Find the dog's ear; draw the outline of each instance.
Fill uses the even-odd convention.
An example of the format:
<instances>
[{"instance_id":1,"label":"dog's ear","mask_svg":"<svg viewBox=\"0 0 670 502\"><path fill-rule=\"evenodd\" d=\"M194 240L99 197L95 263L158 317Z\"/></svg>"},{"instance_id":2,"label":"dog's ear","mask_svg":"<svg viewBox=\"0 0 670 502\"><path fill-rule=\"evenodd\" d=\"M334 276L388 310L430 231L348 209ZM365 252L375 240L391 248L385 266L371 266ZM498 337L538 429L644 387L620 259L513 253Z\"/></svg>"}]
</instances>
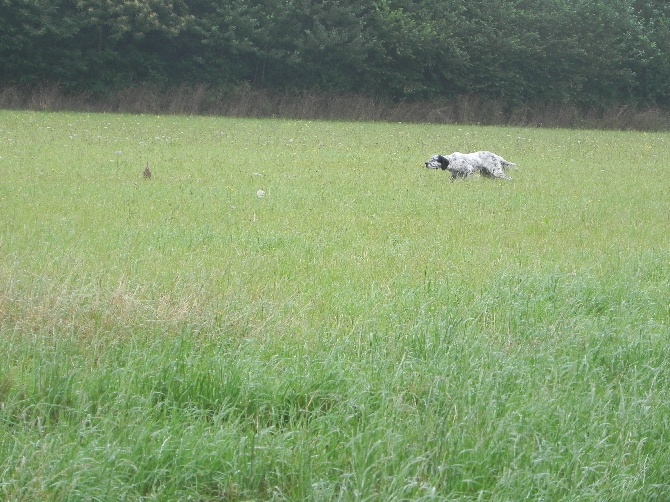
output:
<instances>
[{"instance_id":1,"label":"dog's ear","mask_svg":"<svg viewBox=\"0 0 670 502\"><path fill-rule=\"evenodd\" d=\"M440 164L440 168L443 170L445 170L447 169L449 164L449 160L441 155L438 155L437 159Z\"/></svg>"}]
</instances>

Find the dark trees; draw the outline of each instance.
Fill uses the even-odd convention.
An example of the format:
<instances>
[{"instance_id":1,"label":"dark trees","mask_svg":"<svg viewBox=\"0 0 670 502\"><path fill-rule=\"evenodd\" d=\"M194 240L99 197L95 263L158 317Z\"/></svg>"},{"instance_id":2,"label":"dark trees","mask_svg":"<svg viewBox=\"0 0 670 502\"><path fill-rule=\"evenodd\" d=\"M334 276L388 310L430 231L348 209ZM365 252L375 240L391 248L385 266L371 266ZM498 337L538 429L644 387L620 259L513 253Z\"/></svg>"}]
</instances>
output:
<instances>
[{"instance_id":1,"label":"dark trees","mask_svg":"<svg viewBox=\"0 0 670 502\"><path fill-rule=\"evenodd\" d=\"M468 95L510 103L568 103L580 106L607 106L614 103L670 108L670 8L665 0L379 0L366 3L350 0L85 0L0 0L0 85L55 83L70 91L102 94L146 83L168 88L185 84L206 84L217 88L247 85L281 91L319 90L327 93L368 95L400 100L449 98Z\"/></svg>"}]
</instances>

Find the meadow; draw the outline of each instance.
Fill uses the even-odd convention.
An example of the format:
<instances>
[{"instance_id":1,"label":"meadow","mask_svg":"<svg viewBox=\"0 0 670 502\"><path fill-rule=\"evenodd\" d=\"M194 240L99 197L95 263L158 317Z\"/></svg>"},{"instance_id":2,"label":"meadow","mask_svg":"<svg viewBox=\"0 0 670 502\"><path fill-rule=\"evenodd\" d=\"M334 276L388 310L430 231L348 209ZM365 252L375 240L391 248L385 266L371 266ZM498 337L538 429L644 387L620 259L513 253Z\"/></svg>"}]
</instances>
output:
<instances>
[{"instance_id":1,"label":"meadow","mask_svg":"<svg viewBox=\"0 0 670 502\"><path fill-rule=\"evenodd\" d=\"M201 117L0 111L0 500L492 500L668 500L670 494L670 133ZM447 174L422 167L432 154L489 149L518 164L509 183L478 178L450 182ZM141 177L146 162L151 165L152 179Z\"/></svg>"}]
</instances>

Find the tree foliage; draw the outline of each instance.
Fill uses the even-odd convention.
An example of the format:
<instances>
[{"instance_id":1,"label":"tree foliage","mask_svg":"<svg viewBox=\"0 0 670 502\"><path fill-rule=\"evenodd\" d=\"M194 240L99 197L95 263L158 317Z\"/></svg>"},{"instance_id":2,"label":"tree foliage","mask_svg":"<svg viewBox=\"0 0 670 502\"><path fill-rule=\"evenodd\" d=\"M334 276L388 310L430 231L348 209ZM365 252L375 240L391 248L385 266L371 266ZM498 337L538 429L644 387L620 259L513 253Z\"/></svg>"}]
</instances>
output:
<instances>
[{"instance_id":1,"label":"tree foliage","mask_svg":"<svg viewBox=\"0 0 670 502\"><path fill-rule=\"evenodd\" d=\"M368 3L347 0L153 0L0 0L3 14L0 20L0 83L8 86L54 82L74 92L106 93L144 83L166 86L202 84L218 87L249 85L281 91L317 90L332 93L353 93L402 100L447 98L466 95L499 100L511 105L527 102L605 106L614 103L670 108L670 8L666 0L374 0Z\"/></svg>"}]
</instances>

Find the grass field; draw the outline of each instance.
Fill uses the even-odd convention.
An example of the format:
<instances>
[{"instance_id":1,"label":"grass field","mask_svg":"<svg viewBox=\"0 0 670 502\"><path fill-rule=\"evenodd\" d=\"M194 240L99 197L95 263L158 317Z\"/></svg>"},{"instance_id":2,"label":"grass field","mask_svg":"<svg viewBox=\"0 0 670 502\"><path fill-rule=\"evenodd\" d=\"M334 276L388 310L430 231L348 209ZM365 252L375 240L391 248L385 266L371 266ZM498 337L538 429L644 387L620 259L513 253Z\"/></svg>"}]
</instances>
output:
<instances>
[{"instance_id":1,"label":"grass field","mask_svg":"<svg viewBox=\"0 0 670 502\"><path fill-rule=\"evenodd\" d=\"M152 116L0 112L0 500L594 500L668 500L670 494L670 134ZM476 178L449 183L447 174L424 169L423 164L432 154L489 149L518 164L509 183ZM141 177L147 161L154 175L150 181Z\"/></svg>"}]
</instances>

